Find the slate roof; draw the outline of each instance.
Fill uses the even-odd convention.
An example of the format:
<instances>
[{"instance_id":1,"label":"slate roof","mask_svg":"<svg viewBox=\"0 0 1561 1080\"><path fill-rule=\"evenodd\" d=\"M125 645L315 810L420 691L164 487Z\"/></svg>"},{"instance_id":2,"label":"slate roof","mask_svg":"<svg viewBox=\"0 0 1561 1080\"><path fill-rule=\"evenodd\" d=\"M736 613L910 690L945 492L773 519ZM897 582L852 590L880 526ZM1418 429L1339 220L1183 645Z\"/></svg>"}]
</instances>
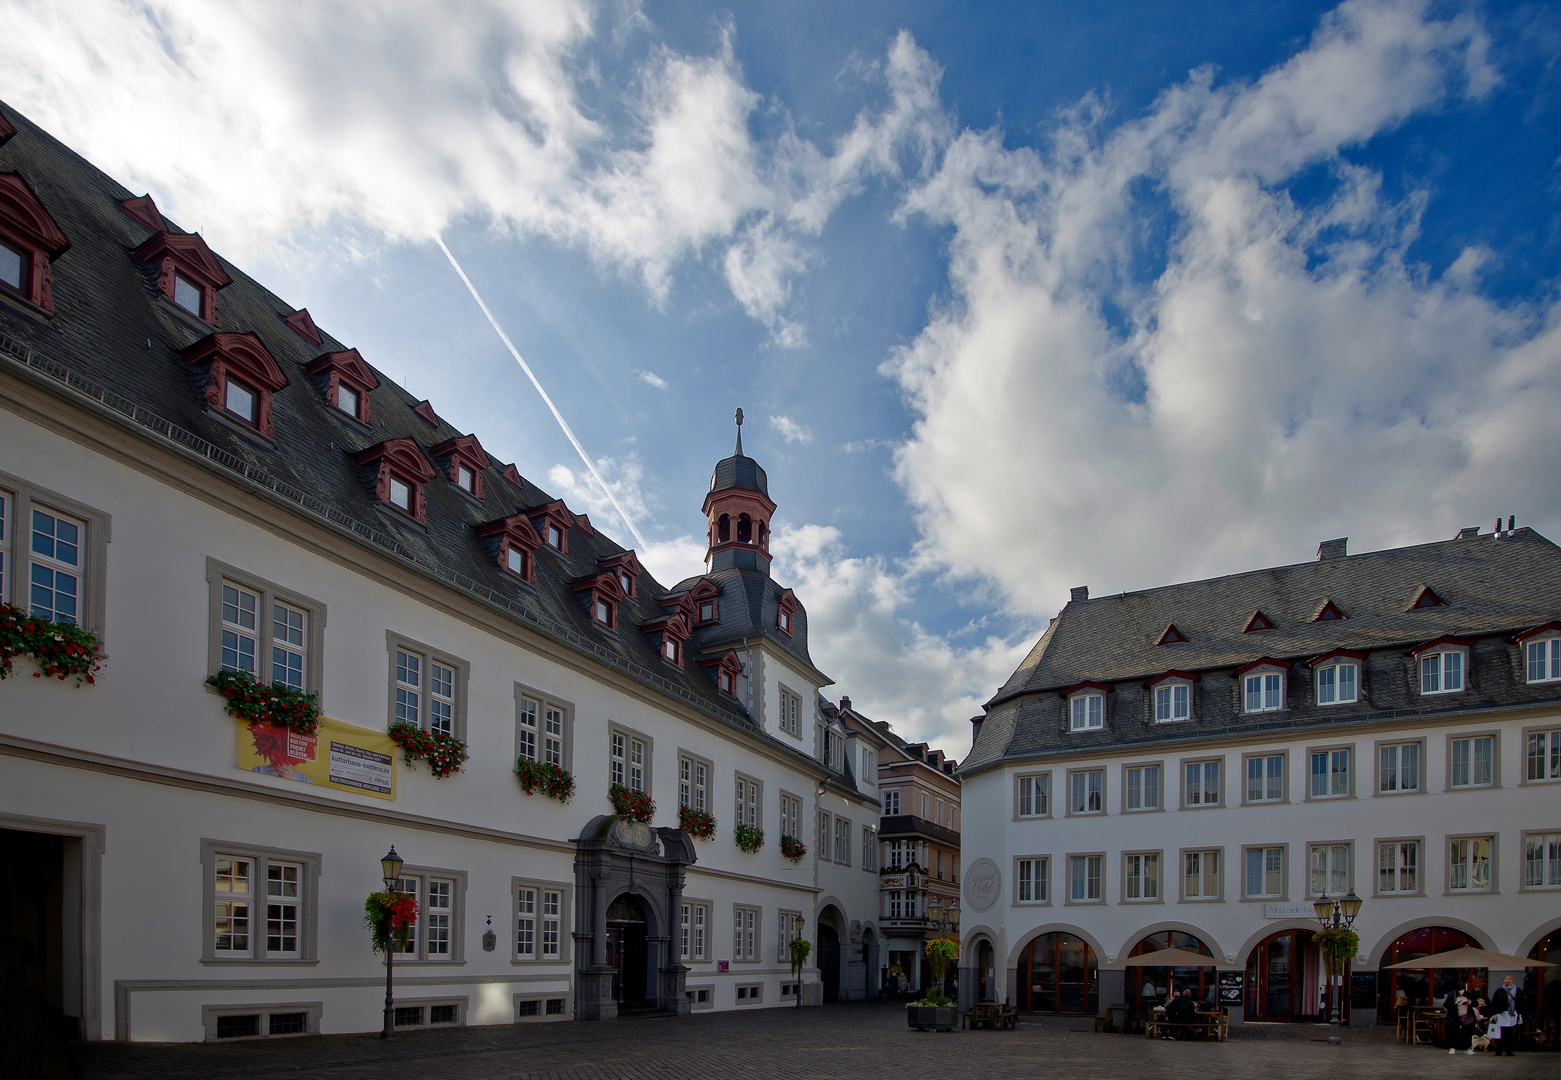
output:
<instances>
[{"instance_id":1,"label":"slate roof","mask_svg":"<svg viewBox=\"0 0 1561 1080\"><path fill-rule=\"evenodd\" d=\"M799 661L828 685L831 681L814 667L808 649L808 622L806 610L799 602L793 614L791 635L783 634L778 627L779 597L788 590L761 569L732 567L685 579L669 590L674 595L684 594L702 580L709 580L721 589L718 623L694 627L689 642L691 647L706 653L734 646L745 640L761 637Z\"/></svg>"},{"instance_id":2,"label":"slate roof","mask_svg":"<svg viewBox=\"0 0 1561 1080\"><path fill-rule=\"evenodd\" d=\"M142 437L194 450L216 471L250 482L298 512L327 522L351 540L390 555L520 623L738 729L785 747L762 731L739 702L718 692L712 676L687 649L681 670L665 662L639 625L662 616L666 590L646 572L639 577L638 598L622 602L616 634L589 618L585 597L569 584L600 569L599 561L625 551L601 530L571 529L567 556L545 545L536 552L537 584L531 587L499 568L473 526L550 503L554 498L527 479L505 480L500 462L486 469L481 501L439 477L426 485L426 526L376 502L351 455L385 440L410 437L432 463L431 447L464 434L444 421L430 424L414 398L386 376L371 393L372 424L366 427L327 404L321 383L304 370L318 356L350 347L322 329L316 346L284 321L296 310L218 254L233 283L217 294L222 331L256 334L290 381L274 395L275 444L211 413L179 352L213 331L160 296L156 288L157 266L139 262L131 253L154 233L120 206L135 195L1 102L18 135L0 144L0 171L22 175L73 243L52 265L54 312L52 319L0 302L0 365L49 380L64 395L66 384L114 411ZM722 609L759 625L774 618L772 591L741 572L727 572L726 597L746 598ZM798 646L806 660L805 616L799 611Z\"/></svg>"},{"instance_id":3,"label":"slate roof","mask_svg":"<svg viewBox=\"0 0 1561 1080\"><path fill-rule=\"evenodd\" d=\"M1495 535L1468 530L1451 540L1309 562L1111 596L1071 599L990 702L962 772L1013 759L1123 745L1367 719L1559 700L1561 685L1525 683L1516 634L1561 617L1561 548L1528 527ZM1468 691L1434 698L1420 696L1412 649L1445 634L1473 640ZM1360 703L1317 706L1307 662L1338 647L1364 652ZM1286 675L1287 708L1277 713L1244 714L1235 670L1264 656L1293 664ZM1145 681L1172 669L1197 675L1192 721L1152 725ZM1061 691L1088 679L1109 685L1106 727L1088 733L1067 731ZM1428 585L1443 603L1416 609L1415 600ZM1244 632L1256 611L1262 611L1274 629ZM1171 644L1156 644L1173 623L1188 640ZM1312 621L1330 600L1345 618Z\"/></svg>"},{"instance_id":4,"label":"slate roof","mask_svg":"<svg viewBox=\"0 0 1561 1080\"><path fill-rule=\"evenodd\" d=\"M718 462L712 474L710 492L733 489L756 491L768 497L767 477L763 468L753 459L739 453Z\"/></svg>"}]
</instances>

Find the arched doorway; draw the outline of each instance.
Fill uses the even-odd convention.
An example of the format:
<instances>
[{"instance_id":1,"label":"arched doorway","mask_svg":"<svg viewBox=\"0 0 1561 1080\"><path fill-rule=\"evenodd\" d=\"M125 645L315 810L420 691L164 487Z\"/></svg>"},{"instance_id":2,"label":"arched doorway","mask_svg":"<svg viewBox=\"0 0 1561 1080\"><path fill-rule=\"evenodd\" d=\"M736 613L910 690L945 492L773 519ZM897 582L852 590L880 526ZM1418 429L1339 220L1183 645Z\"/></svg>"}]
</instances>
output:
<instances>
[{"instance_id":1,"label":"arched doorway","mask_svg":"<svg viewBox=\"0 0 1561 1080\"><path fill-rule=\"evenodd\" d=\"M1553 1017L1561 1014L1561 967L1540 969L1530 968L1525 970L1523 977L1525 996L1528 1000L1528 1011L1533 1014ZM1561 965L1561 930L1555 930L1540 940L1528 953L1528 958Z\"/></svg>"},{"instance_id":2,"label":"arched doorway","mask_svg":"<svg viewBox=\"0 0 1561 1080\"><path fill-rule=\"evenodd\" d=\"M1326 987L1320 952L1312 944L1313 930L1290 928L1270 935L1257 944L1247 958L1245 980L1244 1019L1275 1022L1313 1020L1318 1017ZM1348 996L1343 1002L1346 1011L1342 1016L1347 1019Z\"/></svg>"},{"instance_id":3,"label":"arched doorway","mask_svg":"<svg viewBox=\"0 0 1561 1080\"><path fill-rule=\"evenodd\" d=\"M818 965L822 987L822 999L824 1004L833 1004L839 1002L840 974L840 944L838 932L835 927L821 921L819 929L819 948Z\"/></svg>"},{"instance_id":4,"label":"arched doorway","mask_svg":"<svg viewBox=\"0 0 1561 1080\"><path fill-rule=\"evenodd\" d=\"M1098 1012L1099 990L1098 962L1092 948L1080 936L1061 932L1049 932L1037 936L1022 950L1019 961L1019 1009L1028 1012L1092 1014Z\"/></svg>"},{"instance_id":5,"label":"arched doorway","mask_svg":"<svg viewBox=\"0 0 1561 1080\"><path fill-rule=\"evenodd\" d=\"M865 979L864 989L866 997L870 1000L879 996L881 975L879 959L879 947L877 935L871 926L863 927L861 948Z\"/></svg>"},{"instance_id":6,"label":"arched doorway","mask_svg":"<svg viewBox=\"0 0 1561 1080\"><path fill-rule=\"evenodd\" d=\"M1385 951L1380 961L1377 981L1378 993L1378 1023L1393 1023L1394 1010L1401 994L1410 1005L1427 1005L1439 1003L1451 990L1464 984L1470 972L1456 969L1409 969L1391 970L1391 965L1464 947L1485 948L1484 944L1462 931L1446 927L1431 926L1413 930L1397 938ZM1483 981L1488 981L1488 972L1480 968L1478 974Z\"/></svg>"},{"instance_id":7,"label":"arched doorway","mask_svg":"<svg viewBox=\"0 0 1561 1080\"><path fill-rule=\"evenodd\" d=\"M977 961L977 1001L997 1000L995 969L995 953L991 942L984 938L978 944L976 953Z\"/></svg>"},{"instance_id":8,"label":"arched doorway","mask_svg":"<svg viewBox=\"0 0 1561 1080\"><path fill-rule=\"evenodd\" d=\"M1128 955L1134 957L1170 948L1177 948L1211 957L1211 964L1206 967L1128 967L1125 984L1129 1007L1147 1013L1153 1003L1163 1002L1169 993L1186 988L1192 989L1195 1000L1214 1002L1217 996L1217 983L1212 950L1195 935L1183 931L1165 930L1148 935L1135 945Z\"/></svg>"},{"instance_id":9,"label":"arched doorway","mask_svg":"<svg viewBox=\"0 0 1561 1080\"><path fill-rule=\"evenodd\" d=\"M626 893L614 899L606 911L608 963L614 967L612 987L613 1000L621 1005L643 1004L650 993L647 953L647 916L638 896Z\"/></svg>"}]
</instances>

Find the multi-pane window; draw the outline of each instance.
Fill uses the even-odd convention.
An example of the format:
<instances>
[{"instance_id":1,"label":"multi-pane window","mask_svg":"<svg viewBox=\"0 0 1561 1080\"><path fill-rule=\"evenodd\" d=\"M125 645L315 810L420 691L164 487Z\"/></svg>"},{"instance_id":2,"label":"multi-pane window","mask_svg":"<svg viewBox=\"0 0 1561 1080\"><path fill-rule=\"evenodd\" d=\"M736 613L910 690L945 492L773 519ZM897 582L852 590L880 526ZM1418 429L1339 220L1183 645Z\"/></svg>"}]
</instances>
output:
<instances>
[{"instance_id":1,"label":"multi-pane window","mask_svg":"<svg viewBox=\"0 0 1561 1080\"><path fill-rule=\"evenodd\" d=\"M257 675L258 634L260 598L259 594L224 581L221 587L221 609L222 619L220 660L222 668Z\"/></svg>"},{"instance_id":2,"label":"multi-pane window","mask_svg":"<svg viewBox=\"0 0 1561 1080\"><path fill-rule=\"evenodd\" d=\"M1049 871L1049 857L1017 860L1017 900L1022 903L1046 903L1049 899L1048 889Z\"/></svg>"},{"instance_id":3,"label":"multi-pane window","mask_svg":"<svg viewBox=\"0 0 1561 1080\"><path fill-rule=\"evenodd\" d=\"M218 957L238 956L247 957L251 955L251 946L254 862L250 859L218 855L216 861L215 882L216 904L216 933L214 951Z\"/></svg>"},{"instance_id":4,"label":"multi-pane window","mask_svg":"<svg viewBox=\"0 0 1561 1080\"><path fill-rule=\"evenodd\" d=\"M1494 758L1495 736L1473 736L1451 740L1451 787L1456 788L1491 786L1494 780Z\"/></svg>"},{"instance_id":5,"label":"multi-pane window","mask_svg":"<svg viewBox=\"0 0 1561 1080\"><path fill-rule=\"evenodd\" d=\"M1017 778L1017 817L1046 817L1049 813L1049 775L1021 776Z\"/></svg>"},{"instance_id":6,"label":"multi-pane window","mask_svg":"<svg viewBox=\"0 0 1561 1080\"><path fill-rule=\"evenodd\" d=\"M738 906L734 908L734 961L754 961L758 959L758 942L760 919L760 908Z\"/></svg>"},{"instance_id":7,"label":"multi-pane window","mask_svg":"<svg viewBox=\"0 0 1561 1080\"><path fill-rule=\"evenodd\" d=\"M876 751L864 745L860 749L860 769L859 780L864 784L870 786L876 785L877 779L877 755Z\"/></svg>"},{"instance_id":8,"label":"multi-pane window","mask_svg":"<svg viewBox=\"0 0 1561 1080\"><path fill-rule=\"evenodd\" d=\"M1276 898L1283 895L1284 847L1279 847L1248 848L1245 853L1246 862L1245 875L1245 895L1249 898Z\"/></svg>"},{"instance_id":9,"label":"multi-pane window","mask_svg":"<svg viewBox=\"0 0 1561 1080\"><path fill-rule=\"evenodd\" d=\"M1160 858L1158 853L1130 853L1125 856L1124 896L1128 900L1155 900L1160 898L1159 874Z\"/></svg>"},{"instance_id":10,"label":"multi-pane window","mask_svg":"<svg viewBox=\"0 0 1561 1080\"><path fill-rule=\"evenodd\" d=\"M261 651L261 612L266 606L262 593L226 579L221 586L221 621L220 664L224 669L247 672L263 680L267 674L259 666ZM269 681L301 690L306 688L309 613L293 605L274 600L270 605L270 658Z\"/></svg>"},{"instance_id":11,"label":"multi-pane window","mask_svg":"<svg viewBox=\"0 0 1561 1080\"><path fill-rule=\"evenodd\" d=\"M1285 758L1283 754L1255 756L1246 759L1246 798L1248 803L1265 802L1281 802L1284 798L1284 774Z\"/></svg>"},{"instance_id":12,"label":"multi-pane window","mask_svg":"<svg viewBox=\"0 0 1561 1080\"><path fill-rule=\"evenodd\" d=\"M13 504L9 496L0 490L0 599L8 597L7 582L8 568L13 565L10 560L10 532L8 528L8 515Z\"/></svg>"},{"instance_id":13,"label":"multi-pane window","mask_svg":"<svg viewBox=\"0 0 1561 1080\"><path fill-rule=\"evenodd\" d=\"M827 861L831 858L832 828L831 823L832 819L831 814L820 809L817 816L817 845L816 850L819 859Z\"/></svg>"},{"instance_id":14,"label":"multi-pane window","mask_svg":"<svg viewBox=\"0 0 1561 1080\"><path fill-rule=\"evenodd\" d=\"M1526 675L1527 682L1532 683L1561 679L1561 637L1552 637L1525 643Z\"/></svg>"},{"instance_id":15,"label":"multi-pane window","mask_svg":"<svg viewBox=\"0 0 1561 1080\"><path fill-rule=\"evenodd\" d=\"M1351 844L1318 844L1309 846L1308 858L1309 864L1309 896L1319 896L1325 893L1336 896L1346 893L1350 886L1350 868Z\"/></svg>"},{"instance_id":16,"label":"multi-pane window","mask_svg":"<svg viewBox=\"0 0 1561 1080\"><path fill-rule=\"evenodd\" d=\"M647 748L644 740L620 731L612 731L610 735L610 782L637 792L644 792L646 780Z\"/></svg>"},{"instance_id":17,"label":"multi-pane window","mask_svg":"<svg viewBox=\"0 0 1561 1080\"><path fill-rule=\"evenodd\" d=\"M302 897L300 893L302 866L269 861L266 868L267 882L267 956L282 958L296 958L299 954L300 916Z\"/></svg>"},{"instance_id":18,"label":"multi-pane window","mask_svg":"<svg viewBox=\"0 0 1561 1080\"><path fill-rule=\"evenodd\" d=\"M777 961L789 964L791 959L790 947L793 942L801 939L802 931L800 926L801 916L799 912L780 911L778 915Z\"/></svg>"},{"instance_id":19,"label":"multi-pane window","mask_svg":"<svg viewBox=\"0 0 1561 1080\"><path fill-rule=\"evenodd\" d=\"M1417 742L1382 746L1379 750L1379 792L1386 794L1420 791L1421 779L1421 745Z\"/></svg>"},{"instance_id":20,"label":"multi-pane window","mask_svg":"<svg viewBox=\"0 0 1561 1080\"><path fill-rule=\"evenodd\" d=\"M393 942L393 948L398 955L416 957L420 947L419 939L423 921L420 917L418 921L407 927L404 939ZM396 880L394 885L395 891L411 897L421 905L422 900L419 880L415 877L404 876Z\"/></svg>"},{"instance_id":21,"label":"multi-pane window","mask_svg":"<svg viewBox=\"0 0 1561 1080\"><path fill-rule=\"evenodd\" d=\"M693 961L702 961L707 958L706 947L709 907L702 903L686 902L681 905L680 919L681 923L681 959Z\"/></svg>"},{"instance_id":22,"label":"multi-pane window","mask_svg":"<svg viewBox=\"0 0 1561 1080\"><path fill-rule=\"evenodd\" d=\"M427 883L423 913L426 926L425 940L426 954L430 959L447 959L451 957L454 886L453 881L430 878Z\"/></svg>"},{"instance_id":23,"label":"multi-pane window","mask_svg":"<svg viewBox=\"0 0 1561 1080\"><path fill-rule=\"evenodd\" d=\"M780 826L782 835L802 838L800 830L800 822L802 803L797 797L782 793L779 800Z\"/></svg>"},{"instance_id":24,"label":"multi-pane window","mask_svg":"<svg viewBox=\"0 0 1561 1080\"><path fill-rule=\"evenodd\" d=\"M779 694L779 725L782 730L794 735L800 735L801 696L781 687Z\"/></svg>"},{"instance_id":25,"label":"multi-pane window","mask_svg":"<svg viewBox=\"0 0 1561 1080\"><path fill-rule=\"evenodd\" d=\"M851 866L851 822L847 819L836 816L835 821L834 838L834 861L845 866Z\"/></svg>"},{"instance_id":26,"label":"multi-pane window","mask_svg":"<svg viewBox=\"0 0 1561 1080\"><path fill-rule=\"evenodd\" d=\"M863 870L876 872L878 868L877 849L878 849L877 830L870 826L862 826L862 860L861 865Z\"/></svg>"},{"instance_id":27,"label":"multi-pane window","mask_svg":"<svg viewBox=\"0 0 1561 1080\"><path fill-rule=\"evenodd\" d=\"M1382 894L1411 894L1419 892L1420 841L1416 840L1380 842L1377 847L1377 891Z\"/></svg>"},{"instance_id":28,"label":"multi-pane window","mask_svg":"<svg viewBox=\"0 0 1561 1080\"><path fill-rule=\"evenodd\" d=\"M887 789L882 792L882 811L885 816L897 816L900 812L900 789L894 789Z\"/></svg>"},{"instance_id":29,"label":"multi-pane window","mask_svg":"<svg viewBox=\"0 0 1561 1080\"><path fill-rule=\"evenodd\" d=\"M1103 770L1088 770L1070 774L1070 814L1086 814L1101 813L1104 809L1103 786Z\"/></svg>"},{"instance_id":30,"label":"multi-pane window","mask_svg":"<svg viewBox=\"0 0 1561 1080\"><path fill-rule=\"evenodd\" d=\"M1074 902L1085 902L1098 901L1103 898L1103 887L1102 872L1103 857L1099 855L1071 856L1069 860L1069 899Z\"/></svg>"},{"instance_id":31,"label":"multi-pane window","mask_svg":"<svg viewBox=\"0 0 1561 1080\"><path fill-rule=\"evenodd\" d=\"M271 606L272 617L271 666L271 681L283 683L297 690L304 689L306 665L307 612L287 604L274 602Z\"/></svg>"},{"instance_id":32,"label":"multi-pane window","mask_svg":"<svg viewBox=\"0 0 1561 1080\"><path fill-rule=\"evenodd\" d=\"M895 840L888 842L888 864L890 869L898 869L907 865L914 857L907 842Z\"/></svg>"},{"instance_id":33,"label":"multi-pane window","mask_svg":"<svg viewBox=\"0 0 1561 1080\"><path fill-rule=\"evenodd\" d=\"M1247 675L1244 680L1244 694L1245 712L1253 713L1278 710L1283 707L1283 678L1281 674L1272 672Z\"/></svg>"},{"instance_id":34,"label":"multi-pane window","mask_svg":"<svg viewBox=\"0 0 1561 1080\"><path fill-rule=\"evenodd\" d=\"M1556 730L1528 732L1526 739L1526 778L1530 781L1552 780L1561 779L1561 729Z\"/></svg>"},{"instance_id":35,"label":"multi-pane window","mask_svg":"<svg viewBox=\"0 0 1561 1080\"><path fill-rule=\"evenodd\" d=\"M557 960L561 957L563 896L562 890L523 884L515 887L516 912L515 921L515 957L522 960Z\"/></svg>"},{"instance_id":36,"label":"multi-pane window","mask_svg":"<svg viewBox=\"0 0 1561 1080\"><path fill-rule=\"evenodd\" d=\"M1220 852L1216 850L1184 852L1183 895L1184 899L1218 899L1220 892Z\"/></svg>"},{"instance_id":37,"label":"multi-pane window","mask_svg":"<svg viewBox=\"0 0 1561 1080\"><path fill-rule=\"evenodd\" d=\"M1524 839L1525 850L1524 884L1526 888L1561 886L1561 832L1527 834Z\"/></svg>"},{"instance_id":38,"label":"multi-pane window","mask_svg":"<svg viewBox=\"0 0 1561 1080\"><path fill-rule=\"evenodd\" d=\"M1449 846L1449 878L1448 887L1450 891L1488 891L1491 887L1491 871L1492 837L1487 837L1451 839Z\"/></svg>"},{"instance_id":39,"label":"multi-pane window","mask_svg":"<svg viewBox=\"0 0 1561 1080\"><path fill-rule=\"evenodd\" d=\"M709 807L708 795L709 767L704 761L684 755L679 758L679 803L681 807L705 813Z\"/></svg>"},{"instance_id":40,"label":"multi-pane window","mask_svg":"<svg viewBox=\"0 0 1561 1080\"><path fill-rule=\"evenodd\" d=\"M1212 761L1192 762L1185 764L1185 777L1184 798L1186 806L1212 806L1221 804L1221 762L1217 760Z\"/></svg>"},{"instance_id":41,"label":"multi-pane window","mask_svg":"<svg viewBox=\"0 0 1561 1080\"><path fill-rule=\"evenodd\" d=\"M1310 753L1310 793L1312 798L1327 798L1347 796L1349 792L1350 749L1343 748L1334 750L1320 751Z\"/></svg>"},{"instance_id":42,"label":"multi-pane window","mask_svg":"<svg viewBox=\"0 0 1561 1080\"><path fill-rule=\"evenodd\" d=\"M518 700L518 755L530 761L562 766L564 760L565 711L562 706L522 695Z\"/></svg>"},{"instance_id":43,"label":"multi-pane window","mask_svg":"<svg viewBox=\"0 0 1561 1080\"><path fill-rule=\"evenodd\" d=\"M1464 689L1464 664L1465 654L1460 650L1423 654L1420 658L1421 693L1426 694L1459 691Z\"/></svg>"},{"instance_id":44,"label":"multi-pane window","mask_svg":"<svg viewBox=\"0 0 1561 1080\"><path fill-rule=\"evenodd\" d=\"M206 896L212 916L205 954L211 960L305 960L306 884L314 875L304 857L278 857L252 852L247 853L207 849L203 856L206 875Z\"/></svg>"},{"instance_id":45,"label":"multi-pane window","mask_svg":"<svg viewBox=\"0 0 1561 1080\"><path fill-rule=\"evenodd\" d=\"M757 828L759 824L759 806L761 798L761 787L759 781L737 774L735 781L735 798L736 824Z\"/></svg>"},{"instance_id":46,"label":"multi-pane window","mask_svg":"<svg viewBox=\"0 0 1561 1080\"><path fill-rule=\"evenodd\" d=\"M1319 668L1316 673L1317 693L1317 700L1320 705L1351 703L1358 700L1358 665L1354 663L1338 663Z\"/></svg>"},{"instance_id":47,"label":"multi-pane window","mask_svg":"<svg viewBox=\"0 0 1561 1080\"><path fill-rule=\"evenodd\" d=\"M1075 731L1103 728L1104 696L1100 694L1082 694L1074 697L1069 701L1071 729Z\"/></svg>"},{"instance_id":48,"label":"multi-pane window","mask_svg":"<svg viewBox=\"0 0 1561 1080\"><path fill-rule=\"evenodd\" d=\"M417 650L409 645L399 644L394 646L394 683L393 722L413 725L433 733L456 735L461 674L455 662Z\"/></svg>"},{"instance_id":49,"label":"multi-pane window","mask_svg":"<svg viewBox=\"0 0 1561 1080\"><path fill-rule=\"evenodd\" d=\"M1167 722L1185 720L1190 717L1191 686L1184 682L1156 687L1154 699L1155 705L1155 721L1160 722Z\"/></svg>"},{"instance_id":50,"label":"multi-pane window","mask_svg":"<svg viewBox=\"0 0 1561 1080\"><path fill-rule=\"evenodd\" d=\"M82 591L82 543L85 525L54 512L34 508L31 517L31 561L29 583L29 613L35 617L70 624L77 624Z\"/></svg>"},{"instance_id":51,"label":"multi-pane window","mask_svg":"<svg viewBox=\"0 0 1561 1080\"><path fill-rule=\"evenodd\" d=\"M887 895L887 918L898 919L907 917L905 905L905 893L898 891L890 891Z\"/></svg>"},{"instance_id":52,"label":"multi-pane window","mask_svg":"<svg viewBox=\"0 0 1561 1080\"><path fill-rule=\"evenodd\" d=\"M1131 766L1124 770L1124 810L1158 810L1161 805L1161 767L1158 765Z\"/></svg>"}]
</instances>

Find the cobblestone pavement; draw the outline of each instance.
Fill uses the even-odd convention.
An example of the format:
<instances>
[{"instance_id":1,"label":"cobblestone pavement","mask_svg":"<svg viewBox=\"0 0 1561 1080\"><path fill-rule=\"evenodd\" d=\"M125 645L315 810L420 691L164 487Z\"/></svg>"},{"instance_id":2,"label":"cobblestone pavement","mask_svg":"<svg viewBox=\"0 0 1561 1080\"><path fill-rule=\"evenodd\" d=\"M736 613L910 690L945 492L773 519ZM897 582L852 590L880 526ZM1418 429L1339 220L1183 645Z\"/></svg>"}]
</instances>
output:
<instances>
[{"instance_id":1,"label":"cobblestone pavement","mask_svg":"<svg viewBox=\"0 0 1561 1080\"><path fill-rule=\"evenodd\" d=\"M1439 1077L1513 1077L1555 1079L1561 1075L1561 1058L1552 1053L1521 1053L1515 1058L1450 1056L1438 1048L1398 1044L1389 1028L1345 1029L1343 1048L1327 1047L1325 1026L1255 1025L1234 1027L1228 1043L1149 1041L1140 1036L1096 1034L1090 1019L1023 1017L1016 1031L913 1032L907 1029L902 1007L872 1003L808 1009L698 1015L686 1020L638 1019L606 1024L561 1023L405 1032L388 1042L369 1035L323 1036L217 1044L79 1044L74 1051L84 1080L177 1080L183 1078L382 1080L388 1076L434 1080L805 1080L904 1080L907 1075L948 1080L1034 1080L1038 1072L1156 1080L1293 1075L1336 1079L1417 1077L1430 1068Z\"/></svg>"}]
</instances>

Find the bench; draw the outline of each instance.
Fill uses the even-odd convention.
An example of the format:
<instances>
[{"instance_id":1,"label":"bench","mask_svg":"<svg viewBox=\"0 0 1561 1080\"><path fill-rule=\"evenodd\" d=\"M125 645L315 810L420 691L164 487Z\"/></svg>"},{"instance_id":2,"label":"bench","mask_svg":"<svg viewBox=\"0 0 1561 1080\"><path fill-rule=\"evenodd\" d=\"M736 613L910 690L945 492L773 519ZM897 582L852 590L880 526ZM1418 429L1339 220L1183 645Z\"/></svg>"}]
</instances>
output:
<instances>
[{"instance_id":1,"label":"bench","mask_svg":"<svg viewBox=\"0 0 1561 1080\"><path fill-rule=\"evenodd\" d=\"M1202 1017L1196 1020L1182 1024L1160 1018L1153 1018L1146 1021L1145 1026L1146 1038L1173 1037L1179 1033L1199 1038L1213 1037L1218 1041L1224 1041L1228 1038L1229 1020L1226 1014L1222 1013L1217 1015Z\"/></svg>"}]
</instances>

